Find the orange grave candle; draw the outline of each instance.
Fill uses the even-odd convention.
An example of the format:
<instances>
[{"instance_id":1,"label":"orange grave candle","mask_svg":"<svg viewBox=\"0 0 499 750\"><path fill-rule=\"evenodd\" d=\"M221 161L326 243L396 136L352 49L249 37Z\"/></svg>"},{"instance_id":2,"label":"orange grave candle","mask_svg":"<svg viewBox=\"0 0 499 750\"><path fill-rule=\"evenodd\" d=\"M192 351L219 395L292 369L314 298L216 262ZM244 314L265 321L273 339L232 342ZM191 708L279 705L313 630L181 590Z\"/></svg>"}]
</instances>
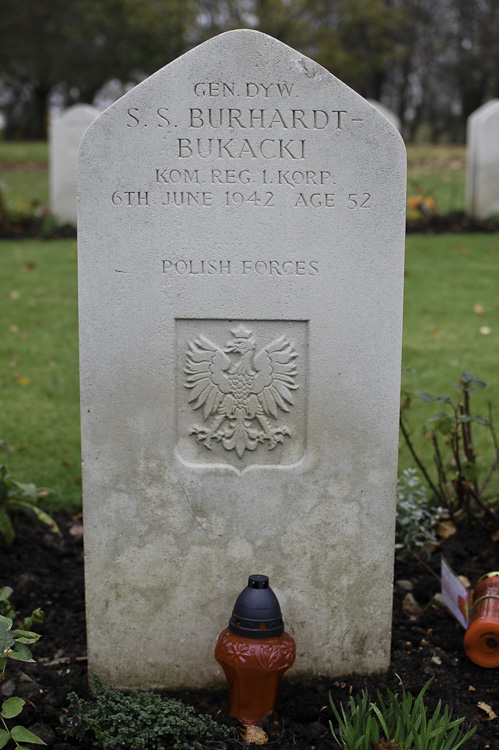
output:
<instances>
[{"instance_id":1,"label":"orange grave candle","mask_svg":"<svg viewBox=\"0 0 499 750\"><path fill-rule=\"evenodd\" d=\"M269 577L262 575L250 575L247 588L237 598L228 627L223 630L217 641L214 658L221 664L227 680L231 714L237 718L243 727L255 726L258 720L273 709L279 684L285 671L291 667L295 659L295 643L293 638L285 632L278 600L269 585Z\"/></svg>"},{"instance_id":2,"label":"orange grave candle","mask_svg":"<svg viewBox=\"0 0 499 750\"><path fill-rule=\"evenodd\" d=\"M464 637L464 647L468 657L477 665L488 668L499 667L499 571L495 571L484 576L479 580L473 592L471 602L469 624Z\"/></svg>"}]
</instances>

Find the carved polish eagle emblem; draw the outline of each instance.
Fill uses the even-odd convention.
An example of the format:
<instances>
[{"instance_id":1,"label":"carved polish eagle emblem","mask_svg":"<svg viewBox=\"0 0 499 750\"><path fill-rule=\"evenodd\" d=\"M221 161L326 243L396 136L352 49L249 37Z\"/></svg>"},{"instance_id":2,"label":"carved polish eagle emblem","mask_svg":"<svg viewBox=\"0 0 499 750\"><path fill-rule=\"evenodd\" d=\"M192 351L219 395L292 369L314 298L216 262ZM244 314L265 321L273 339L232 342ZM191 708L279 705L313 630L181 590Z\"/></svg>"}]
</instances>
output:
<instances>
[{"instance_id":1,"label":"carved polish eagle emblem","mask_svg":"<svg viewBox=\"0 0 499 750\"><path fill-rule=\"evenodd\" d=\"M292 437L287 425L278 425L279 411L288 412L294 403L292 391L298 389L296 362L297 354L293 344L283 335L272 341L257 352L253 331L241 324L230 331L233 336L222 348L203 335L189 343L184 371L186 375L184 386L191 391L188 400L194 410L200 409L205 425L194 425L190 431L208 449L212 449L214 441L220 443L228 451L234 451L241 459L246 450L255 451L260 444L266 444L269 451L284 440L284 436Z\"/></svg>"}]
</instances>

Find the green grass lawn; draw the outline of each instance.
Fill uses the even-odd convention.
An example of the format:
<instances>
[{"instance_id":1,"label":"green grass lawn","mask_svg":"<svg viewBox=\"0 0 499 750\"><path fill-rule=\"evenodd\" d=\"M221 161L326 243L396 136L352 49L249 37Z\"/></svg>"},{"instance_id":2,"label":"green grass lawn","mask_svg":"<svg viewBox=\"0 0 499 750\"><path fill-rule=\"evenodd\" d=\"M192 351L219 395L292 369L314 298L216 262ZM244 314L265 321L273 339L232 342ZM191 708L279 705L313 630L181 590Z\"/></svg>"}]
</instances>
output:
<instances>
[{"instance_id":1,"label":"green grass lawn","mask_svg":"<svg viewBox=\"0 0 499 750\"><path fill-rule=\"evenodd\" d=\"M81 499L79 441L76 244L74 240L42 241L4 241L0 242L0 385L2 400L1 438L13 448L8 462L13 474L22 481L31 481L53 488L57 494L46 506L78 509ZM411 235L407 238L403 362L405 367L414 369L421 375L403 374L404 391L457 394L450 386L464 370L486 381L489 387L476 395L476 411L486 417L489 403L499 404L497 361L499 322L499 289L497 284L499 234ZM409 151L409 192L413 183L426 194L433 194L445 212L447 199L461 191L464 206L464 148L460 146L410 146ZM11 189L9 200L48 202L46 144L0 144L0 181L8 182ZM416 400L408 416L416 437L427 418L441 409ZM474 426L480 453L486 455L488 436L478 426ZM415 465L405 446L401 444L400 469ZM429 457L429 446L423 443L424 452Z\"/></svg>"},{"instance_id":2,"label":"green grass lawn","mask_svg":"<svg viewBox=\"0 0 499 750\"><path fill-rule=\"evenodd\" d=\"M78 370L76 267L76 244L74 240L40 241L26 240L0 242L0 347L3 355L0 361L0 384L2 399L2 426L0 435L13 449L9 463L14 474L24 481L32 481L55 488L59 496L51 502L76 508L80 501ZM489 387L476 395L477 411L487 415L487 402L498 403L497 355L499 326L499 290L497 284L499 234L412 236L407 238L403 365L417 370L421 377L404 373L403 388L415 392L458 394L450 388L464 369L486 381ZM416 400L410 414L411 424L418 435L425 419L440 409ZM415 464L402 444L401 449L401 469ZM475 426L477 437L485 431ZM482 452L487 440L479 440Z\"/></svg>"},{"instance_id":3,"label":"green grass lawn","mask_svg":"<svg viewBox=\"0 0 499 750\"><path fill-rule=\"evenodd\" d=\"M50 201L49 190L48 158L48 144L43 142L5 142L0 140L0 189L4 195L7 203L12 209L27 212L31 207L48 205Z\"/></svg>"},{"instance_id":4,"label":"green grass lawn","mask_svg":"<svg viewBox=\"0 0 499 750\"><path fill-rule=\"evenodd\" d=\"M58 494L49 500L51 505L77 508L81 502L80 465L77 308L76 244L74 240L50 241L0 241L0 350L1 438L11 447L12 453L7 462L15 478L50 487ZM6 462L3 455L0 462Z\"/></svg>"},{"instance_id":5,"label":"green grass lawn","mask_svg":"<svg viewBox=\"0 0 499 750\"><path fill-rule=\"evenodd\" d=\"M433 197L435 201L435 207L436 213L443 215L465 209L466 176L466 149L464 145L446 145L432 146L417 144L407 146L408 168L408 179L407 192L408 196L420 195Z\"/></svg>"},{"instance_id":6,"label":"green grass lawn","mask_svg":"<svg viewBox=\"0 0 499 750\"><path fill-rule=\"evenodd\" d=\"M0 164L7 165L16 165L25 169L29 169L30 165L36 164L46 167L48 162L48 146L47 142L29 142L17 141L13 142L0 140Z\"/></svg>"},{"instance_id":7,"label":"green grass lawn","mask_svg":"<svg viewBox=\"0 0 499 750\"><path fill-rule=\"evenodd\" d=\"M493 406L499 404L498 352L499 334L499 288L497 283L499 259L499 234L479 234L457 235L448 234L438 236L412 235L407 238L403 347L403 366L417 371L419 376L404 372L402 379L402 390L413 393L425 392L457 398L460 392L452 387L464 370L487 383L487 388L478 391L472 398L475 413L487 419L489 401ZM440 404L430 404L415 398L408 416L410 425L414 428L414 439L428 461L432 455L431 447L419 436L426 419L443 410ZM484 465L492 456L490 433L480 425L473 425L473 433L478 445L478 455ZM400 470L414 465L414 461L402 441L400 453ZM495 486L499 492L499 475L496 471Z\"/></svg>"}]
</instances>

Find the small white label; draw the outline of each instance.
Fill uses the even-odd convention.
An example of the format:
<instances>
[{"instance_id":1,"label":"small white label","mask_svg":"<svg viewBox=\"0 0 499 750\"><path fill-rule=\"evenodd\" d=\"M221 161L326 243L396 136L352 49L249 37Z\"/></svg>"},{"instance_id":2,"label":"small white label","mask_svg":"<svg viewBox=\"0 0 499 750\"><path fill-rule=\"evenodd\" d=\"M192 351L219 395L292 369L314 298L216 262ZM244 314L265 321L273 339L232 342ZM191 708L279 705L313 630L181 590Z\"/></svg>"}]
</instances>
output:
<instances>
[{"instance_id":1,"label":"small white label","mask_svg":"<svg viewBox=\"0 0 499 750\"><path fill-rule=\"evenodd\" d=\"M443 556L441 557L441 584L442 598L444 603L460 624L466 629L469 623L468 617L470 593L452 570Z\"/></svg>"}]
</instances>

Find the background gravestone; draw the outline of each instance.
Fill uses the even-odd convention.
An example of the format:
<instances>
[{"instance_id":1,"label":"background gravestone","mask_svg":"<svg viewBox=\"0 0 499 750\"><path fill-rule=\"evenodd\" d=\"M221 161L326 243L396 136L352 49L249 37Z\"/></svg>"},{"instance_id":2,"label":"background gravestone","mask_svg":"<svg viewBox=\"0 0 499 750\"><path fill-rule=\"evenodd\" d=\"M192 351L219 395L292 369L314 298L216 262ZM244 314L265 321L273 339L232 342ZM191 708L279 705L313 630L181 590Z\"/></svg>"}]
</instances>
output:
<instances>
[{"instance_id":1,"label":"background gravestone","mask_svg":"<svg viewBox=\"0 0 499 750\"><path fill-rule=\"evenodd\" d=\"M296 673L342 674L386 669L389 664L398 434L405 216L405 149L398 131L368 103L312 60L258 31L240 30L221 34L166 66L110 107L88 129L79 152L79 278L83 473L89 669L119 686L202 686L222 677L213 655L215 641L250 573L267 573L282 606L287 630L297 641Z\"/></svg>"},{"instance_id":2,"label":"background gravestone","mask_svg":"<svg viewBox=\"0 0 499 750\"><path fill-rule=\"evenodd\" d=\"M401 123L400 119L396 113L386 106L381 103L377 101L372 99L366 100L373 106L382 114L396 127L399 132L401 132Z\"/></svg>"},{"instance_id":3,"label":"background gravestone","mask_svg":"<svg viewBox=\"0 0 499 750\"><path fill-rule=\"evenodd\" d=\"M469 216L478 219L486 219L495 214L499 214L499 99L488 101L468 118L467 127L467 211Z\"/></svg>"},{"instance_id":4,"label":"background gravestone","mask_svg":"<svg viewBox=\"0 0 499 750\"><path fill-rule=\"evenodd\" d=\"M77 216L77 161L79 145L84 132L100 113L97 108L84 104L77 104L67 109L60 115L51 120L49 141L50 145L50 179L51 211L61 224L68 224L76 226Z\"/></svg>"}]
</instances>

